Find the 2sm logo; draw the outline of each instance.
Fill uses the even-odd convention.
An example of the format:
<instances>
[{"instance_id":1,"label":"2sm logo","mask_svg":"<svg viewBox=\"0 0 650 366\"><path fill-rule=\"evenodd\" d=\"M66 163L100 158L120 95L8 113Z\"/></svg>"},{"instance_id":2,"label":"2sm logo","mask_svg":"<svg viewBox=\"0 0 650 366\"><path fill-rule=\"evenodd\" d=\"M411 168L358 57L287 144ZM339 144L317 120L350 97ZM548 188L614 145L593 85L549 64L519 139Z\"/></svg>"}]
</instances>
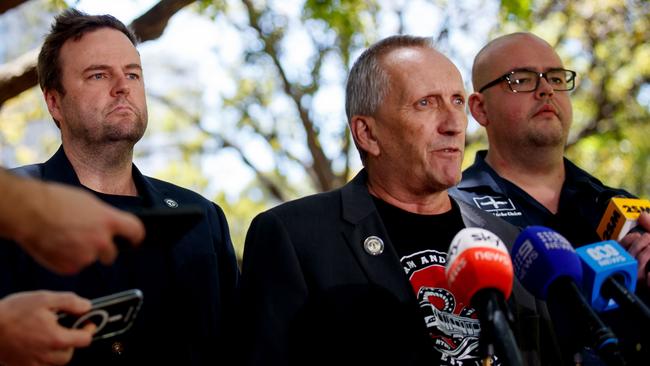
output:
<instances>
[{"instance_id":1,"label":"2sm logo","mask_svg":"<svg viewBox=\"0 0 650 366\"><path fill-rule=\"evenodd\" d=\"M645 199L627 198L614 197L610 201L606 210L597 229L598 234L602 240L608 240L613 239L618 241L636 225L636 220L642 212L650 212L650 201Z\"/></svg>"}]
</instances>

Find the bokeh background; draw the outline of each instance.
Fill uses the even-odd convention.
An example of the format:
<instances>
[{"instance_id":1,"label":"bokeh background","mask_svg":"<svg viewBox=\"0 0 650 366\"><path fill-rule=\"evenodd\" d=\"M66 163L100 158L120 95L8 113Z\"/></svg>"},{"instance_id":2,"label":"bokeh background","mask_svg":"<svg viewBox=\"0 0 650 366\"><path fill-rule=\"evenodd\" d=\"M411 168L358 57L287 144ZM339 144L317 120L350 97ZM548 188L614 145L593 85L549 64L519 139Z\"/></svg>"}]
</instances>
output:
<instances>
[{"instance_id":1,"label":"bokeh background","mask_svg":"<svg viewBox=\"0 0 650 366\"><path fill-rule=\"evenodd\" d=\"M650 143L650 2L638 0L412 0L213 0L1 0L0 5L0 165L10 167L44 161L59 147L59 134L45 107L34 71L36 54L55 14L70 6L94 14L109 13L132 26L143 42L139 47L143 62L150 117L147 134L136 147L135 162L144 173L195 190L225 208L237 253L241 256L245 233L254 215L281 202L343 185L362 167L347 128L344 107L344 88L347 72L356 58L368 45L384 37L398 33L435 37L439 49L450 57L462 73L468 93L472 90L470 72L474 55L490 38L515 31L532 31L556 46L567 67L578 72L578 87L573 93L574 119L566 156L610 186L623 187L642 197L650 198L649 163ZM488 147L484 131L470 118L464 167L474 160L474 151Z\"/></svg>"}]
</instances>

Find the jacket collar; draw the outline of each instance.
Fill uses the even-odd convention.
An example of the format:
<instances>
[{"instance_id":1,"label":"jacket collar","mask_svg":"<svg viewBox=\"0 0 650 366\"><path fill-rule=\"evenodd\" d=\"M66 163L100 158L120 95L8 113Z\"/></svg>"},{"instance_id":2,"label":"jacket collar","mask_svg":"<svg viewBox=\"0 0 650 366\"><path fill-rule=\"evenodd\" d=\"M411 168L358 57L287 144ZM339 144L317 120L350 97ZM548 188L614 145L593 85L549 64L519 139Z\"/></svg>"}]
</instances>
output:
<instances>
[{"instance_id":1,"label":"jacket collar","mask_svg":"<svg viewBox=\"0 0 650 366\"><path fill-rule=\"evenodd\" d=\"M62 145L56 152L50 159L44 163L42 172L44 180L54 181L83 188L91 192L95 192L81 184L78 177L65 153ZM151 184L150 180L145 177L133 163L132 170L132 174L138 193L143 199L146 206L165 206L163 200L155 199L163 194L158 189Z\"/></svg>"},{"instance_id":2,"label":"jacket collar","mask_svg":"<svg viewBox=\"0 0 650 366\"><path fill-rule=\"evenodd\" d=\"M367 173L364 168L356 177L341 189L342 211L342 218L351 225L343 225L342 232L348 245L370 282L385 288L403 302L415 300L415 296L408 280L404 273L396 251L388 236L387 232L379 215L367 187ZM379 238L383 244L383 253L376 255L369 254L363 244L373 236Z\"/></svg>"}]
</instances>

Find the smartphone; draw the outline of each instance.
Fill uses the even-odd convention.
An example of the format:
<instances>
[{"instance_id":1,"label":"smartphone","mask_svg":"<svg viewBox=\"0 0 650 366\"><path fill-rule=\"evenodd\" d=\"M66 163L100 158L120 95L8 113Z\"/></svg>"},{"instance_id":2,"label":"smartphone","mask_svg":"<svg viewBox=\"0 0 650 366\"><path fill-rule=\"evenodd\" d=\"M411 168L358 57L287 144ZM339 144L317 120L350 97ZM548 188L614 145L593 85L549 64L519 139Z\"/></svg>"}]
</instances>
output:
<instances>
[{"instance_id":1,"label":"smartphone","mask_svg":"<svg viewBox=\"0 0 650 366\"><path fill-rule=\"evenodd\" d=\"M91 300L92 308L86 313L79 315L74 315L66 313L59 313L58 321L62 326L70 328L81 328L90 323L94 323L96 327L93 340L103 339L115 336L124 333L132 326L143 300L143 293L138 289L131 289Z\"/></svg>"},{"instance_id":2,"label":"smartphone","mask_svg":"<svg viewBox=\"0 0 650 366\"><path fill-rule=\"evenodd\" d=\"M204 216L204 210L199 206L188 205L184 207L172 208L161 207L155 208L145 208L133 212L143 223L145 227L146 235L144 240L141 246L154 246L163 247L173 245L195 226ZM129 251L134 247L120 237L115 238L119 251Z\"/></svg>"}]
</instances>

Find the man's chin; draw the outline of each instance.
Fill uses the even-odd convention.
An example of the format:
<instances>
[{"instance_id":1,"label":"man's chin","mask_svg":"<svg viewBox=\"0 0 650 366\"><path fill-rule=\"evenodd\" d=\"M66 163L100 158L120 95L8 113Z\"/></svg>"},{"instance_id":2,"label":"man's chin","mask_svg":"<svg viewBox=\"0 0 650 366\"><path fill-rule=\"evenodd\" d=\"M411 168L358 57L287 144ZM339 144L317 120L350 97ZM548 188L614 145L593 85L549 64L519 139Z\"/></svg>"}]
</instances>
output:
<instances>
[{"instance_id":1,"label":"man's chin","mask_svg":"<svg viewBox=\"0 0 650 366\"><path fill-rule=\"evenodd\" d=\"M446 190L455 186L460 182L461 178L460 172L456 175L451 175L444 177L439 177L437 180L436 188L440 191Z\"/></svg>"},{"instance_id":2,"label":"man's chin","mask_svg":"<svg viewBox=\"0 0 650 366\"><path fill-rule=\"evenodd\" d=\"M133 145L139 141L143 137L144 133L143 131L111 131L107 134L105 134L103 140L107 142L116 143L120 142L129 143Z\"/></svg>"},{"instance_id":3,"label":"man's chin","mask_svg":"<svg viewBox=\"0 0 650 366\"><path fill-rule=\"evenodd\" d=\"M530 136L529 141L535 146L540 148L564 146L566 138L560 134L534 134L536 135Z\"/></svg>"}]
</instances>

